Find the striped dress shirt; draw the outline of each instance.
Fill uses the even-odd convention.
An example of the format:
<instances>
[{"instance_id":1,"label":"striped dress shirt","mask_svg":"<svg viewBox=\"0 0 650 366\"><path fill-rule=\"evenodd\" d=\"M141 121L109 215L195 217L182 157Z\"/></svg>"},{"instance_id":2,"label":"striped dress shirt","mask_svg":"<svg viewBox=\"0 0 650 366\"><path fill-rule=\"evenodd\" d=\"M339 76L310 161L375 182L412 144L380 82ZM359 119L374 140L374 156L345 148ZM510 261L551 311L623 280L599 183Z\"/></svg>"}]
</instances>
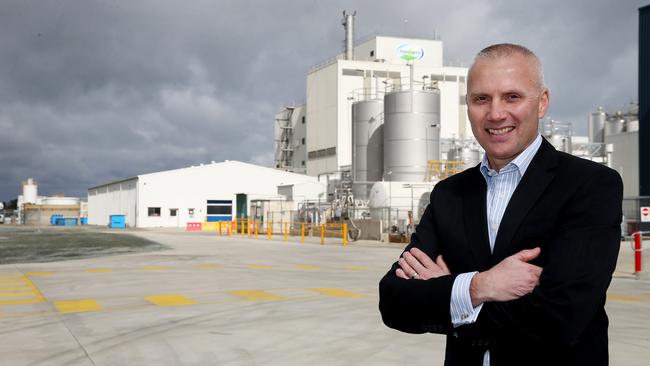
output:
<instances>
[{"instance_id":1,"label":"striped dress shirt","mask_svg":"<svg viewBox=\"0 0 650 366\"><path fill-rule=\"evenodd\" d=\"M490 249L493 250L501 220L511 197L542 142L542 137L538 134L535 140L518 156L499 171L490 168L486 154L480 163L480 171L487 183L486 210ZM454 327L475 323L482 307L482 303L476 307L472 306L469 291L470 284L473 277L477 272L461 273L455 280L452 289L450 308L451 320ZM490 366L489 350L485 352L483 366Z\"/></svg>"}]
</instances>

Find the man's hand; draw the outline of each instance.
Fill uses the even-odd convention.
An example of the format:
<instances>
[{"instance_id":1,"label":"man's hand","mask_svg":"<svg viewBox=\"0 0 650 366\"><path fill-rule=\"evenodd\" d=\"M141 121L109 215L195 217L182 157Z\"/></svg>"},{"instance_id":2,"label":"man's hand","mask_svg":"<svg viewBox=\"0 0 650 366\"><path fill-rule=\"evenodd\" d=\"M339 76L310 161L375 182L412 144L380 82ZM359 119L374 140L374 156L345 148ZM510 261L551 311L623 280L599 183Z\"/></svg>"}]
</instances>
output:
<instances>
[{"instance_id":1,"label":"man's hand","mask_svg":"<svg viewBox=\"0 0 650 366\"><path fill-rule=\"evenodd\" d=\"M425 280L451 274L441 255L437 257L435 262L426 254L417 248L412 248L410 251L404 252L399 261L400 268L396 269L396 275L401 278L406 279L421 279Z\"/></svg>"},{"instance_id":2,"label":"man's hand","mask_svg":"<svg viewBox=\"0 0 650 366\"><path fill-rule=\"evenodd\" d=\"M477 273L473 278L470 285L470 294L473 306L477 306L483 302L492 301L501 302L513 300L521 297L531 292L539 283L539 279L543 268L527 263L539 256L541 249L537 247L533 249L523 250L511 256L506 258L490 269L484 272Z\"/></svg>"}]
</instances>

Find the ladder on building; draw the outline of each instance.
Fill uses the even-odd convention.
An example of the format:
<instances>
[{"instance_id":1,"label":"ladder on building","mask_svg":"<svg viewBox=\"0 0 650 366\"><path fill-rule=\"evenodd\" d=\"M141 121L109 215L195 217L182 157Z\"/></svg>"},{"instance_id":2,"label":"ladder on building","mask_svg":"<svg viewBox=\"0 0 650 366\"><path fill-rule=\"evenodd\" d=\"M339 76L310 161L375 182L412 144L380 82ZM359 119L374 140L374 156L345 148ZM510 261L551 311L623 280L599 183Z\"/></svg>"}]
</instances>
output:
<instances>
[{"instance_id":1,"label":"ladder on building","mask_svg":"<svg viewBox=\"0 0 650 366\"><path fill-rule=\"evenodd\" d=\"M276 118L276 122L280 131L278 140L276 140L275 163L276 168L287 170L293 169L293 128L291 120L295 107L287 106L284 111L278 114L278 118Z\"/></svg>"}]
</instances>

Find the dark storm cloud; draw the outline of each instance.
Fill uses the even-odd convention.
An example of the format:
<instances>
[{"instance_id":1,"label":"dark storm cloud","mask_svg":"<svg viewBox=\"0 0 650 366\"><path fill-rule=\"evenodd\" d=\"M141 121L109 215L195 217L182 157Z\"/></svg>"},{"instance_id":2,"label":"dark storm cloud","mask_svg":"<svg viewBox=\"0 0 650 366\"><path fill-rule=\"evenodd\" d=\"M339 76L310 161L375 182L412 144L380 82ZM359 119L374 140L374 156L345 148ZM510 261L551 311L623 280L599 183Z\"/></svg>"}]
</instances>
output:
<instances>
[{"instance_id":1,"label":"dark storm cloud","mask_svg":"<svg viewBox=\"0 0 650 366\"><path fill-rule=\"evenodd\" d=\"M63 193L83 196L90 186L139 174L229 158L269 165L272 161L274 115L284 104L305 99L305 76L310 67L341 52L343 32L340 22L342 9L357 10L357 36L373 34L430 37L436 33L445 41L445 62L469 64L474 53L487 44L506 41L525 43L537 52L545 63L546 80L552 91L551 118L573 122L575 131L585 134L586 114L601 104L609 109L622 109L630 99L636 99L637 41L637 8L645 4L639 1L543 1L534 3L517 1L475 1L467 2L413 1L397 3L390 1L99 1L6 1L0 3L0 201L16 198L21 180L31 177L38 179L41 194Z\"/></svg>"}]
</instances>

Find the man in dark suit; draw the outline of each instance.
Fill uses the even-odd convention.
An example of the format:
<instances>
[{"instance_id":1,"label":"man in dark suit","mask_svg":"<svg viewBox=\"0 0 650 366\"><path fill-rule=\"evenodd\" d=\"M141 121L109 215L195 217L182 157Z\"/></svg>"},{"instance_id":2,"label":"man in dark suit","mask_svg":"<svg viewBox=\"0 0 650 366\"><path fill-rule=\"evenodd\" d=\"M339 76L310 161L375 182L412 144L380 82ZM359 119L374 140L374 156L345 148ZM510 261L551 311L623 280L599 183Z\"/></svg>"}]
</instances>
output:
<instances>
[{"instance_id":1,"label":"man in dark suit","mask_svg":"<svg viewBox=\"0 0 650 366\"><path fill-rule=\"evenodd\" d=\"M538 134L538 123L548 109L549 93L544 85L540 60L529 50L520 45L500 44L486 48L478 54L469 71L467 101L469 117L474 135L486 152L481 164L437 183L430 197L430 202L405 251L381 281L379 306L384 323L391 328L410 333L438 333L447 335L445 365L608 365L608 320L604 307L608 288L619 251L622 191L621 176L607 167L557 151Z\"/></svg>"}]
</instances>

